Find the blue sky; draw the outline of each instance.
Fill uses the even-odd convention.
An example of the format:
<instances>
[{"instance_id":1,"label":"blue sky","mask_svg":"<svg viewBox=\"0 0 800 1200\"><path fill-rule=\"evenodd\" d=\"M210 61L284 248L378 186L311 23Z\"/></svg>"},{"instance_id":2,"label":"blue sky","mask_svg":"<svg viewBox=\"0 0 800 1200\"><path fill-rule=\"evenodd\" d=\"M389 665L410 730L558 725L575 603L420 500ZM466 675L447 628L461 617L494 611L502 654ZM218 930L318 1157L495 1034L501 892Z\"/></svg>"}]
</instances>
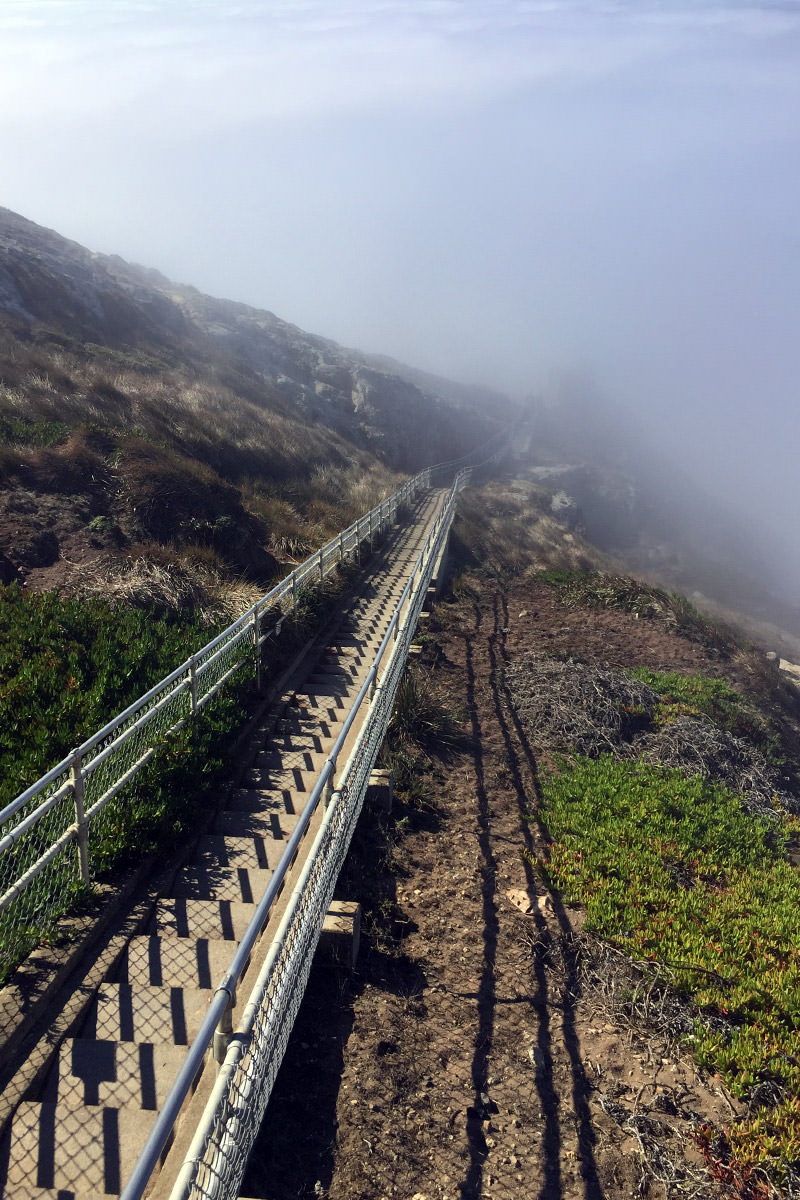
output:
<instances>
[{"instance_id":1,"label":"blue sky","mask_svg":"<svg viewBox=\"0 0 800 1200\"><path fill-rule=\"evenodd\" d=\"M101 252L119 253L212 293L247 301L343 343L523 393L547 388L562 369L583 369L645 417L656 438L733 503L755 504L783 528L787 573L800 584L794 533L800 520L797 456L800 449L800 5L793 3L571 0L410 0L304 0L257 3L0 0L0 202Z\"/></svg>"}]
</instances>

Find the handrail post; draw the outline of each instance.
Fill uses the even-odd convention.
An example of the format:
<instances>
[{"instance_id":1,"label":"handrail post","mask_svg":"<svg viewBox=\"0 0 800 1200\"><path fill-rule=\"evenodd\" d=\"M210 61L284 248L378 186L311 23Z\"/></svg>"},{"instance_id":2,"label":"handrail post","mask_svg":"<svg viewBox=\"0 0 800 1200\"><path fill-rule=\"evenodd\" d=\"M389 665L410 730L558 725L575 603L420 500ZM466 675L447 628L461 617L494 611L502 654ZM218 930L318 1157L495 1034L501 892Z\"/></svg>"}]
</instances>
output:
<instances>
[{"instance_id":1,"label":"handrail post","mask_svg":"<svg viewBox=\"0 0 800 1200\"><path fill-rule=\"evenodd\" d=\"M331 762L331 771L326 783L323 796L324 807L327 808L335 791L334 782L336 770L336 761L334 758Z\"/></svg>"},{"instance_id":2,"label":"handrail post","mask_svg":"<svg viewBox=\"0 0 800 1200\"><path fill-rule=\"evenodd\" d=\"M256 678L256 689L259 694L262 689L262 661L260 640L261 622L260 601L257 601L254 607L253 616L253 632Z\"/></svg>"},{"instance_id":3,"label":"handrail post","mask_svg":"<svg viewBox=\"0 0 800 1200\"><path fill-rule=\"evenodd\" d=\"M197 716L198 706L196 659L196 655L192 654L188 660L189 670L190 696L190 713L193 719Z\"/></svg>"},{"instance_id":4,"label":"handrail post","mask_svg":"<svg viewBox=\"0 0 800 1200\"><path fill-rule=\"evenodd\" d=\"M214 1033L213 1044L213 1057L219 1068L223 1064L233 1033L233 1007L235 1003L235 988L228 991L228 1001L221 1015Z\"/></svg>"},{"instance_id":5,"label":"handrail post","mask_svg":"<svg viewBox=\"0 0 800 1200\"><path fill-rule=\"evenodd\" d=\"M82 756L77 749L73 755L70 772L76 819L79 866L82 879L88 885L91 881L88 850L88 823L85 816L85 787L82 769Z\"/></svg>"}]
</instances>

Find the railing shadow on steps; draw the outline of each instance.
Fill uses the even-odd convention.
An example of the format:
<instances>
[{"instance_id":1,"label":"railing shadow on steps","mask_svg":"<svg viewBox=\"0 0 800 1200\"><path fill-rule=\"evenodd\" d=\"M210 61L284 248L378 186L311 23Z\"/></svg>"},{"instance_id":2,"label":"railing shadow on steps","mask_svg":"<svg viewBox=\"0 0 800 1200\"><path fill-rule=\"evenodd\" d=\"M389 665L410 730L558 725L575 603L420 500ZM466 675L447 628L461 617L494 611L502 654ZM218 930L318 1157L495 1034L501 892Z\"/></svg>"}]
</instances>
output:
<instances>
[{"instance_id":1,"label":"railing shadow on steps","mask_svg":"<svg viewBox=\"0 0 800 1200\"><path fill-rule=\"evenodd\" d=\"M43 932L74 905L75 895L92 882L93 835L102 837L103 822L113 816L113 807L125 804L125 788L165 749L166 739L199 718L205 706L245 670L253 673L260 691L262 647L279 629L309 585L326 579L341 563L358 555L361 546L377 537L394 520L400 506L431 485L432 472L452 471L476 457L475 453L453 463L425 469L310 556L231 625L83 743L0 811L0 979L35 946Z\"/></svg>"},{"instance_id":2,"label":"railing shadow on steps","mask_svg":"<svg viewBox=\"0 0 800 1200\"><path fill-rule=\"evenodd\" d=\"M210 1050L219 1065L218 1074L169 1195L171 1200L199 1197L235 1200L300 1006L323 922L362 807L370 776L392 712L395 696L433 573L449 533L459 493L477 470L499 459L501 449L482 462L459 471L414 564L373 663L312 790L301 817L223 980L217 987L206 1016L120 1199L141 1200L169 1145L179 1116ZM322 818L235 1032L230 1015L239 983L313 817L322 806ZM355 743L340 773L336 769L345 741L360 715L363 719Z\"/></svg>"},{"instance_id":3,"label":"railing shadow on steps","mask_svg":"<svg viewBox=\"0 0 800 1200\"><path fill-rule=\"evenodd\" d=\"M452 518L457 495L475 467L459 472L409 577L371 671L318 778L300 822L221 984L124 1195L140 1197L172 1137L175 1122L210 1047L221 1067L214 1094L218 1100L197 1132L204 1140L180 1175L219 1174L222 1191L212 1185L209 1194L234 1196L262 1117L304 989L323 920L360 810L369 775L383 737L411 637ZM322 579L394 520L398 507L446 473L450 478L462 461L426 469L320 549L223 632L105 726L0 812L0 968L3 964L3 936L9 919L31 920L23 905L28 894L36 908L50 901L51 916L64 910L77 882L91 880L91 824L111 802L124 803L124 788L155 757L167 734L198 718L206 704L246 665L255 675L262 645L279 628L309 580ZM311 850L235 1035L230 1020L235 991L316 810L323 813ZM336 765L351 727L364 712L367 719L340 775ZM63 893L46 894L52 881L66 883ZM178 1194L206 1194L194 1184ZM208 1164L225 1163L221 1173Z\"/></svg>"}]
</instances>

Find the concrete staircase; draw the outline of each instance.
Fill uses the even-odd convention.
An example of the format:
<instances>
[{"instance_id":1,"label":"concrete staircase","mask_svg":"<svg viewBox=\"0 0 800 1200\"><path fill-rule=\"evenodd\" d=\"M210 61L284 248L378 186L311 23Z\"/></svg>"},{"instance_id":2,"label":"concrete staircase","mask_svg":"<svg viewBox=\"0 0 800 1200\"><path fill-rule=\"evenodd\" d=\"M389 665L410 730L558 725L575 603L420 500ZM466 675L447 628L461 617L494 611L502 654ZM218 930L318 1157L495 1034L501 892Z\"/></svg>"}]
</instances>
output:
<instances>
[{"instance_id":1,"label":"concrete staircase","mask_svg":"<svg viewBox=\"0 0 800 1200\"><path fill-rule=\"evenodd\" d=\"M233 790L209 832L198 839L193 860L179 872L170 893L158 901L147 930L129 942L118 970L97 991L81 1027L58 1047L39 1093L22 1101L0 1139L0 1196L9 1199L118 1197L203 1019L215 987L221 979L269 881L336 737L370 668L436 509L436 493L418 504L415 522L396 534L389 565L371 573L310 672L282 697L277 713L255 734L242 787Z\"/></svg>"}]
</instances>

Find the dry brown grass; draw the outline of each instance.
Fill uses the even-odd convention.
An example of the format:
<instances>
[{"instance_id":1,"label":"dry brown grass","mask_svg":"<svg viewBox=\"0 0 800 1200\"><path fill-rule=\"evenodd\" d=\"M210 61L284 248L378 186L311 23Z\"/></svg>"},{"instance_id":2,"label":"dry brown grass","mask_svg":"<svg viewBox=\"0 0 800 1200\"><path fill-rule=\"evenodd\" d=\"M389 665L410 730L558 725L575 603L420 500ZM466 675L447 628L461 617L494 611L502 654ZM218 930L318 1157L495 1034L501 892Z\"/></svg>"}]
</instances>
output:
<instances>
[{"instance_id":1,"label":"dry brown grass","mask_svg":"<svg viewBox=\"0 0 800 1200\"><path fill-rule=\"evenodd\" d=\"M157 557L140 554L118 559L103 557L89 564L71 565L67 585L69 591L81 596L102 596L111 603L162 611L192 609L207 626L235 620L261 597L263 589L242 579L232 581L207 565L189 560L181 562L158 562Z\"/></svg>"},{"instance_id":2,"label":"dry brown grass","mask_svg":"<svg viewBox=\"0 0 800 1200\"><path fill-rule=\"evenodd\" d=\"M465 491L459 501L452 541L454 557L464 568L479 568L490 572L518 574L531 569L601 569L610 565L612 560L554 518L550 512L550 494L535 485L518 481L511 486L495 483Z\"/></svg>"}]
</instances>

